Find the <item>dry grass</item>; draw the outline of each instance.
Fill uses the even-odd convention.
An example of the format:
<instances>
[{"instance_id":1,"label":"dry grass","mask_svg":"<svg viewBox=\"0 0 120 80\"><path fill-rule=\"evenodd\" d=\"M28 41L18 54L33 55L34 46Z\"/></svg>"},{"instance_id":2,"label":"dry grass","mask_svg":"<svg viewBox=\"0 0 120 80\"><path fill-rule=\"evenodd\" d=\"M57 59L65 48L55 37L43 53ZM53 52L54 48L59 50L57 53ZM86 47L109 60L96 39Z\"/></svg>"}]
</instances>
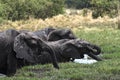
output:
<instances>
[{"instance_id":1,"label":"dry grass","mask_svg":"<svg viewBox=\"0 0 120 80\"><path fill-rule=\"evenodd\" d=\"M92 28L90 27L97 27L95 26L102 28L106 27L110 28L113 27L111 28L116 28L117 23L118 19L119 18L110 18L107 16L106 16L102 18L100 17L96 19L93 19L91 16L91 12L89 12L85 17L80 14L71 14L73 15L67 14L62 14L55 16L51 17L53 18L48 18L44 20L40 19L34 19L32 18L28 20L14 21L16 22L7 21L0 25L0 27L1 25L0 30L5 30L9 28L20 29L28 29L33 31L39 29L50 26L62 28L64 27L75 29L73 28L77 29L75 28L79 29L88 27ZM103 25L104 23L104 27Z\"/></svg>"}]
</instances>

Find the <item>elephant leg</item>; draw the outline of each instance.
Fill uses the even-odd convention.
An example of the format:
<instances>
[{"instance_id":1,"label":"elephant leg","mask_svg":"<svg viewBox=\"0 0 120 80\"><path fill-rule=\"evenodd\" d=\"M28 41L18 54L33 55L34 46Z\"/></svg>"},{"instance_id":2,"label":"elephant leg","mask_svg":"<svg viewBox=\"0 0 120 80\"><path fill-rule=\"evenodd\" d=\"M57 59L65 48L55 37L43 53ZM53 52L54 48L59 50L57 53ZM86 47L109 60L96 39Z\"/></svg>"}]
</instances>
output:
<instances>
[{"instance_id":1,"label":"elephant leg","mask_svg":"<svg viewBox=\"0 0 120 80\"><path fill-rule=\"evenodd\" d=\"M8 56L7 61L7 76L12 76L16 73L17 65L17 57L16 59L15 54L10 53Z\"/></svg>"}]
</instances>

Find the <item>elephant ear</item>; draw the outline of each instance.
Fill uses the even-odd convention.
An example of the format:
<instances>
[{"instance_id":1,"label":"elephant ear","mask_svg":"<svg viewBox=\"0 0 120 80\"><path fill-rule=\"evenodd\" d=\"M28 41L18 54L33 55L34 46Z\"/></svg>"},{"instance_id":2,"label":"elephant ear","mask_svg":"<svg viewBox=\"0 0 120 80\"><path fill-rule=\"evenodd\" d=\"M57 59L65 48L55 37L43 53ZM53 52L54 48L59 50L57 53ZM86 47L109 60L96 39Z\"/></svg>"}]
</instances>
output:
<instances>
[{"instance_id":1,"label":"elephant ear","mask_svg":"<svg viewBox=\"0 0 120 80\"><path fill-rule=\"evenodd\" d=\"M55 41L60 39L61 38L60 35L60 31L59 30L55 30L51 32L50 32L47 39L49 41Z\"/></svg>"},{"instance_id":2,"label":"elephant ear","mask_svg":"<svg viewBox=\"0 0 120 80\"><path fill-rule=\"evenodd\" d=\"M78 48L73 44L71 43L66 43L68 44L64 44L62 48L62 56L66 57L67 58L79 59L84 57L84 55L83 54L79 52Z\"/></svg>"},{"instance_id":3,"label":"elephant ear","mask_svg":"<svg viewBox=\"0 0 120 80\"><path fill-rule=\"evenodd\" d=\"M29 62L34 63L35 61L33 56L29 53L30 49L26 44L24 40L25 35L26 34L22 33L20 34L15 38L14 43L14 50L16 53L16 58L23 59L27 60Z\"/></svg>"}]
</instances>

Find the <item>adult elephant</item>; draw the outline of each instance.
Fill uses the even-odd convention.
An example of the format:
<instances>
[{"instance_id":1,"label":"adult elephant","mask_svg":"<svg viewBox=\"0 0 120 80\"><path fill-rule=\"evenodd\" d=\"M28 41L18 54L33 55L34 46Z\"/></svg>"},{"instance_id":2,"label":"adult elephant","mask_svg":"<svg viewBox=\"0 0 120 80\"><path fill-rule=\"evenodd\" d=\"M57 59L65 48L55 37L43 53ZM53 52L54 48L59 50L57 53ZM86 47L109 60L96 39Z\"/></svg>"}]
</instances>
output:
<instances>
[{"instance_id":1,"label":"adult elephant","mask_svg":"<svg viewBox=\"0 0 120 80\"><path fill-rule=\"evenodd\" d=\"M59 68L54 52L50 46L49 46L42 40L38 37L32 33L31 32L23 33L19 33L18 31L14 30L6 30L8 31L1 32L0 35L0 73L5 74L8 76L14 75L16 71L16 69L22 65L22 66L27 65L34 64L38 64L38 57L41 53L42 51L46 51L50 54L52 61L53 64L55 68ZM25 64L26 63L28 64Z\"/></svg>"},{"instance_id":2,"label":"adult elephant","mask_svg":"<svg viewBox=\"0 0 120 80\"><path fill-rule=\"evenodd\" d=\"M101 51L100 47L99 47L96 45L90 43L86 41L78 39L71 39L73 40L67 39L62 39L62 40L51 42L49 42L49 46L50 44L54 49L56 57L58 62L66 62L71 61L71 59L72 57L72 60L77 59L83 58L84 56L84 54L86 54L92 58L98 61L99 61L103 60L97 56L97 55L101 53ZM51 59L49 53L47 52L42 52L40 56L39 57L39 63L43 64L50 63L51 63Z\"/></svg>"},{"instance_id":3,"label":"adult elephant","mask_svg":"<svg viewBox=\"0 0 120 80\"><path fill-rule=\"evenodd\" d=\"M75 39L76 37L70 29L56 29L51 27L47 27L49 28L45 28L34 32L32 32L41 38L46 41L56 41L62 39Z\"/></svg>"},{"instance_id":4,"label":"adult elephant","mask_svg":"<svg viewBox=\"0 0 120 80\"><path fill-rule=\"evenodd\" d=\"M70 29L59 29L55 30L49 33L48 37L48 41L56 41L62 39L76 39L76 37Z\"/></svg>"},{"instance_id":5,"label":"adult elephant","mask_svg":"<svg viewBox=\"0 0 120 80\"><path fill-rule=\"evenodd\" d=\"M47 41L48 36L49 34L50 33L55 30L57 29L50 27L47 28L43 28L45 29L38 30L34 32L33 33L44 40Z\"/></svg>"}]
</instances>

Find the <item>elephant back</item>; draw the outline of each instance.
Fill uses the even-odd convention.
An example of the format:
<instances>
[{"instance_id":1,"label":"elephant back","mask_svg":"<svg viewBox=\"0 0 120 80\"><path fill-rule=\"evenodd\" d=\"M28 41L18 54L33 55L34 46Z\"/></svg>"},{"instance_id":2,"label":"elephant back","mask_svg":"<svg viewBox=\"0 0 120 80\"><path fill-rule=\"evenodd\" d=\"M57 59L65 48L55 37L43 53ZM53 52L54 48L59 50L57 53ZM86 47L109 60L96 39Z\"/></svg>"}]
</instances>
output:
<instances>
[{"instance_id":1,"label":"elephant back","mask_svg":"<svg viewBox=\"0 0 120 80\"><path fill-rule=\"evenodd\" d=\"M17 30L11 29L9 29L5 31L6 36L12 38L13 39L18 35L20 34Z\"/></svg>"}]
</instances>

